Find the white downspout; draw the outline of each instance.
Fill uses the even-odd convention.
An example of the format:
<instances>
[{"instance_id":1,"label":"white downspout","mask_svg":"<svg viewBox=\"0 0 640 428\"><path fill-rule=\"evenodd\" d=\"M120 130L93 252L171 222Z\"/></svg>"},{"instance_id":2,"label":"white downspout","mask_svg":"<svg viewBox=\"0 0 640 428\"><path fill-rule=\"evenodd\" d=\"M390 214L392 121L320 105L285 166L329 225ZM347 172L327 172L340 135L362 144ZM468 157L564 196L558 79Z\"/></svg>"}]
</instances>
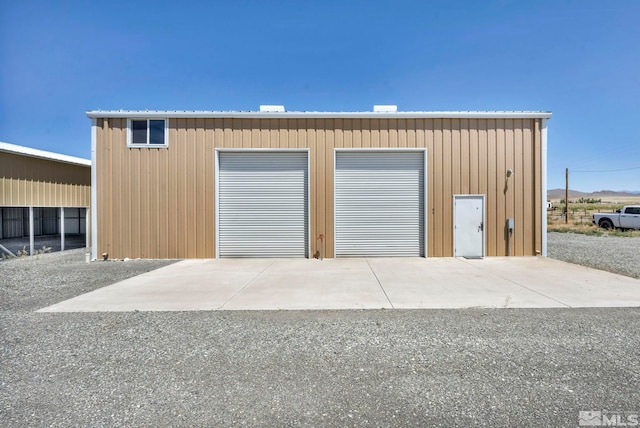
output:
<instances>
[{"instance_id":1,"label":"white downspout","mask_svg":"<svg viewBox=\"0 0 640 428\"><path fill-rule=\"evenodd\" d=\"M91 260L97 260L98 238L97 211L97 183L96 160L97 130L97 119L92 117L91 138L91 205L90 209L91 215Z\"/></svg>"},{"instance_id":2,"label":"white downspout","mask_svg":"<svg viewBox=\"0 0 640 428\"><path fill-rule=\"evenodd\" d=\"M542 126L541 133L541 182L542 204L542 256L546 257L547 255L547 203L547 125L547 119L542 119L541 126Z\"/></svg>"}]
</instances>

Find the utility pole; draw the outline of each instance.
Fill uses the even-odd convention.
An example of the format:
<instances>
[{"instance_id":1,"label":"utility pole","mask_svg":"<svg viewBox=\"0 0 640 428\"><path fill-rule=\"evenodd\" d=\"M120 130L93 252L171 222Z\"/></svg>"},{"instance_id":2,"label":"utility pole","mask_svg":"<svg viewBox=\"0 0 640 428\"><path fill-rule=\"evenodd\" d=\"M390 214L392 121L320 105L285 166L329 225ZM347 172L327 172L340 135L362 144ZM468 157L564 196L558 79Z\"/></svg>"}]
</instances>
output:
<instances>
[{"instance_id":1,"label":"utility pole","mask_svg":"<svg viewBox=\"0 0 640 428\"><path fill-rule=\"evenodd\" d=\"M566 174L565 197L565 224L569 223L568 222L568 217L569 197L569 170L570 169L566 168Z\"/></svg>"}]
</instances>

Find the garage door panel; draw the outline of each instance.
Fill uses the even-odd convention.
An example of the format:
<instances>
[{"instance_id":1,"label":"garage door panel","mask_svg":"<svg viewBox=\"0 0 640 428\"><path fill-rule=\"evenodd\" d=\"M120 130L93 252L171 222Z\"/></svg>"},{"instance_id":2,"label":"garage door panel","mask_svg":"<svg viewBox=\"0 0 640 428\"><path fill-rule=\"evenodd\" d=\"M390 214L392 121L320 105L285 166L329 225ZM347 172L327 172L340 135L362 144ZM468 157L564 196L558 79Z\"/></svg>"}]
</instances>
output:
<instances>
[{"instance_id":1,"label":"garage door panel","mask_svg":"<svg viewBox=\"0 0 640 428\"><path fill-rule=\"evenodd\" d=\"M355 152L337 152L335 177L336 253L336 257L363 256L424 256L424 152L394 152L390 151L372 152L353 151Z\"/></svg>"},{"instance_id":2,"label":"garage door panel","mask_svg":"<svg viewBox=\"0 0 640 428\"><path fill-rule=\"evenodd\" d=\"M220 152L219 157L219 257L308 257L308 161L306 152Z\"/></svg>"}]
</instances>

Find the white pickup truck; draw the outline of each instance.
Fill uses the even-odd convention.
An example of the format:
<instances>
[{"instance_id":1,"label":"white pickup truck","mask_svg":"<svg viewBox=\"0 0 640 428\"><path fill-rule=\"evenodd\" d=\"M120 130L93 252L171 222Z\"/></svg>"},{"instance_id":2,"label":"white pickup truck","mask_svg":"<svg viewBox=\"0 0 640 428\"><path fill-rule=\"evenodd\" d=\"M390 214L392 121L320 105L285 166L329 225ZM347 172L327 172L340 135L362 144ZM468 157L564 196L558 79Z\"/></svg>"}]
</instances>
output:
<instances>
[{"instance_id":1,"label":"white pickup truck","mask_svg":"<svg viewBox=\"0 0 640 428\"><path fill-rule=\"evenodd\" d=\"M640 229L640 205L635 205L633 206L626 206L611 213L594 213L592 221L594 224L605 229Z\"/></svg>"}]
</instances>

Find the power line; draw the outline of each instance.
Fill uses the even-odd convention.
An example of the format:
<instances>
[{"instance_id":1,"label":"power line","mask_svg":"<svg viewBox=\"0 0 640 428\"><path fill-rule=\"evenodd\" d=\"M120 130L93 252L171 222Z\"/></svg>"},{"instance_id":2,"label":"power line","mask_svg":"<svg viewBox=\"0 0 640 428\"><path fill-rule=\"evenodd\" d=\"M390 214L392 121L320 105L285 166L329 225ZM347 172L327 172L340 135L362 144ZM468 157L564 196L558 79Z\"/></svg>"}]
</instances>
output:
<instances>
[{"instance_id":1,"label":"power line","mask_svg":"<svg viewBox=\"0 0 640 428\"><path fill-rule=\"evenodd\" d=\"M571 173L589 173L610 172L615 172L631 170L640 169L640 166L636 167L634 167L618 169L604 170L571 170Z\"/></svg>"}]
</instances>

